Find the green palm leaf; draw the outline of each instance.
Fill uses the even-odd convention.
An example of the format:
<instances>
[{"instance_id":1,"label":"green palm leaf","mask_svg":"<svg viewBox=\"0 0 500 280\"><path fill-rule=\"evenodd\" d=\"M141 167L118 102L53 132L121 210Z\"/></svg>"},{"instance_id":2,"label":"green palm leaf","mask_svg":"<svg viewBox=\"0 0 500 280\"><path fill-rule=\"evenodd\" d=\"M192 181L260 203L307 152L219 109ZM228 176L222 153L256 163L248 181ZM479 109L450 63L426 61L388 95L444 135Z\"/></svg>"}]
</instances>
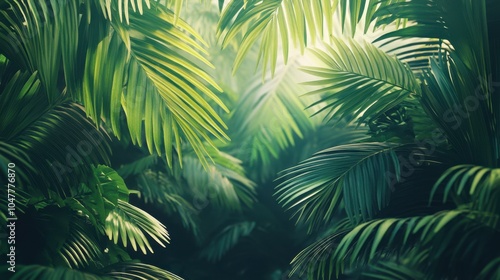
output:
<instances>
[{"instance_id":1,"label":"green palm leaf","mask_svg":"<svg viewBox=\"0 0 500 280\"><path fill-rule=\"evenodd\" d=\"M457 165L447 170L435 184L432 192L431 199L439 189L443 189L443 203L452 198L458 205L472 202L472 208L480 211L484 211L492 213L500 213L500 209L498 203L500 196L500 169L495 169L471 165ZM491 220L494 228L500 221Z\"/></svg>"},{"instance_id":2,"label":"green palm leaf","mask_svg":"<svg viewBox=\"0 0 500 280\"><path fill-rule=\"evenodd\" d=\"M338 276L350 270L360 268L367 264L371 264L397 256L407 256L408 265L426 273L436 273L433 277L439 278L440 273L451 274L466 273L473 275L481 269L481 264L490 259L496 253L488 251L495 239L498 234L490 227L475 219L485 214L472 210L465 209L444 211L428 216L399 219L390 218L371 221L360 225L351 230L346 234L334 234L319 241L307 248L294 259L293 265L300 271L307 271L317 279L329 279L334 275ZM463 270L459 270L459 264L467 259L469 266ZM414 257L414 253L421 254ZM311 263L312 258L317 261ZM481 252L490 252L485 255ZM477 249L471 250L475 245Z\"/></svg>"},{"instance_id":3,"label":"green palm leaf","mask_svg":"<svg viewBox=\"0 0 500 280\"><path fill-rule=\"evenodd\" d=\"M495 166L499 153L500 148L497 137L498 131L496 125L495 110L492 106L492 89L476 77L456 53L453 52L446 56L440 56L436 59L431 60L431 70L424 72L425 83L421 100L424 108L437 125L445 132L449 142L461 157L463 162L487 166Z\"/></svg>"},{"instance_id":4,"label":"green palm leaf","mask_svg":"<svg viewBox=\"0 0 500 280\"><path fill-rule=\"evenodd\" d=\"M66 240L59 250L59 254L69 268L82 268L90 266L102 257L102 251L96 239L89 235L89 228L83 227L75 220L73 220Z\"/></svg>"},{"instance_id":5,"label":"green palm leaf","mask_svg":"<svg viewBox=\"0 0 500 280\"><path fill-rule=\"evenodd\" d=\"M96 129L95 124L85 117L82 107L74 103L61 101L55 105L50 105L47 96L43 95L43 90L40 82L37 78L37 73L29 74L18 71L10 77L8 75L4 75L0 85L0 116L2 120L0 127L1 136L0 141L2 149L8 151L1 156L19 164L19 172L27 174L23 179L29 182L26 186L35 188L48 196L56 194L62 197L69 195L72 188L88 180L91 176L91 164L103 163L107 162L109 154L109 147L106 141L106 133L101 129Z\"/></svg>"},{"instance_id":6,"label":"green palm leaf","mask_svg":"<svg viewBox=\"0 0 500 280\"><path fill-rule=\"evenodd\" d=\"M382 261L370 266L370 269L373 271L362 273L363 277L367 277L367 279L378 279L382 280L387 279L401 280L412 279L425 279L425 274L417 269L410 267L406 266L402 263L386 261Z\"/></svg>"},{"instance_id":7,"label":"green palm leaf","mask_svg":"<svg viewBox=\"0 0 500 280\"><path fill-rule=\"evenodd\" d=\"M118 200L118 204L116 208L109 213L105 223L105 230L107 237L116 244L120 238L122 241L122 245L127 248L128 241L136 252L138 248L145 254L149 251L154 252L146 236L146 234L157 242L160 246L165 247L164 243L169 243L169 236L163 224L144 211L122 200Z\"/></svg>"},{"instance_id":8,"label":"green palm leaf","mask_svg":"<svg viewBox=\"0 0 500 280\"><path fill-rule=\"evenodd\" d=\"M97 272L86 272L63 267L55 267L57 268L39 265L24 265L20 266L10 279L17 280L47 280L60 279L83 280L102 280L117 279L124 280L149 279L183 280L184 279L170 272L154 266L140 263L130 262L123 263L118 263L101 269ZM7 278L6 273L12 273L10 272L2 272ZM5 268L3 271L7 271Z\"/></svg>"},{"instance_id":9,"label":"green palm leaf","mask_svg":"<svg viewBox=\"0 0 500 280\"><path fill-rule=\"evenodd\" d=\"M280 64L274 78L267 77L263 83L260 73L254 76L239 100L230 121L231 135L235 142L240 143L234 150L234 154L239 158L248 158L248 164L254 168L260 168L262 177L273 176L272 160L277 158L282 151L295 145L297 138L302 138L316 127L318 121L310 119L310 112L304 110L306 104L314 102L315 97L301 97L300 95L308 90L297 82L301 74L296 68L300 63L298 59L288 65Z\"/></svg>"},{"instance_id":10,"label":"green palm leaf","mask_svg":"<svg viewBox=\"0 0 500 280\"><path fill-rule=\"evenodd\" d=\"M263 63L265 73L269 62L271 73L275 71L278 59L278 53L282 47L284 61L287 62L289 50L292 43L303 50L310 41L315 41L317 37L322 38L325 25L327 34L332 34L332 19L338 1L329 1L309 0L305 1L291 0L270 0L264 1L250 0L246 1L232 0L227 5L222 12L217 34L223 38L222 43L224 48L240 33L244 34L234 65L234 71L239 67L250 48L256 43L260 42L260 52L258 61ZM364 3L366 1L355 1Z\"/></svg>"},{"instance_id":11,"label":"green palm leaf","mask_svg":"<svg viewBox=\"0 0 500 280\"><path fill-rule=\"evenodd\" d=\"M174 179L161 172L154 172L150 170L147 170L137 176L137 189L139 192L139 198L143 200L146 203L150 203L158 206L161 210L170 215L180 216L179 217L184 227L191 230L196 237L199 237L200 232L197 224L198 220L197 211L188 198L187 191L184 187L179 185Z\"/></svg>"},{"instance_id":12,"label":"green palm leaf","mask_svg":"<svg viewBox=\"0 0 500 280\"><path fill-rule=\"evenodd\" d=\"M130 14L130 25L113 21L111 23L116 33L110 34L102 50L98 50L96 58L88 63L87 69L92 69L92 65L101 65L103 73L120 73L123 69L123 62L128 61L125 65L126 72L111 79L104 79L98 87L91 87L90 83L94 77L92 71L87 74L89 86L84 95L85 104L95 108L93 116L97 118L101 112L91 104L97 105L94 94L108 91L109 95L104 97L104 101L113 106L104 109L104 117L117 124L120 116L119 106L116 102L120 101L126 116L132 141L139 145L146 143L149 151L165 155L171 166L173 142L180 153L181 138L187 140L201 159L207 153L201 140L211 143L210 134L222 140L228 139L222 129L224 125L221 119L204 98L210 99L223 108L226 108L213 91L221 90L209 76L187 57L191 55L195 59L210 64L196 51L203 49L192 37L202 40L188 25L181 21L174 27L174 14L159 4L155 8L146 10L143 15ZM101 61L109 51L117 54L121 58ZM123 93L120 84L113 86L122 79L124 83ZM119 134L118 125L115 125L115 131Z\"/></svg>"},{"instance_id":13,"label":"green palm leaf","mask_svg":"<svg viewBox=\"0 0 500 280\"><path fill-rule=\"evenodd\" d=\"M318 50L312 50L316 57L323 65L319 66L309 66L301 68L307 73L318 78L305 84L310 85L321 86L321 88L308 93L309 95L322 94L322 98L311 106L326 104L320 111L329 110L329 116L339 116L344 118L352 114L361 122L375 118L410 97L420 96L420 88L415 77L409 67L393 57L389 56L372 45L367 43L363 45L349 39L342 41L338 39L332 39L335 47L325 46L326 51Z\"/></svg>"},{"instance_id":14,"label":"green palm leaf","mask_svg":"<svg viewBox=\"0 0 500 280\"><path fill-rule=\"evenodd\" d=\"M343 200L347 215L356 223L371 218L389 202L392 184L391 180L399 181L400 175L400 164L396 151L404 150L404 146L398 144L382 143L361 143L341 145L321 151L296 166L284 171L283 177L284 181L279 185L277 193L279 202L288 209L295 209L294 215L298 216L298 220L306 222L312 227L320 226L331 219Z\"/></svg>"}]
</instances>

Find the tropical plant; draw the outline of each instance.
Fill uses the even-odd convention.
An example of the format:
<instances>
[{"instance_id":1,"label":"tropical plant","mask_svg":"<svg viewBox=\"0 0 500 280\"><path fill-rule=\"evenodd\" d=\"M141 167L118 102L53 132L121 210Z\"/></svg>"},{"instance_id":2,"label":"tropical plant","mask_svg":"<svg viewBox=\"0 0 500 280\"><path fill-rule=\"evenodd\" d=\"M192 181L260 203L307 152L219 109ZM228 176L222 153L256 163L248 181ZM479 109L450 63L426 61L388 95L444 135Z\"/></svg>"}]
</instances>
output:
<instances>
[{"instance_id":1,"label":"tropical plant","mask_svg":"<svg viewBox=\"0 0 500 280\"><path fill-rule=\"evenodd\" d=\"M291 43L302 49L319 37L326 37L327 43L312 51L320 63L301 68L307 73L316 77L307 84L320 87L308 94L320 96L315 105L327 114L326 121L345 119L370 126L370 133L385 142L344 143L321 151L296 166L284 171L277 195L280 202L288 209L294 210L299 222L308 225L310 230L326 234L304 250L293 260L294 272L305 273L311 279L329 279L348 274L379 279L407 279L409 275L433 279L449 278L470 279L474 278L489 279L499 274L498 255L499 226L498 197L500 185L496 176L500 163L498 122L500 110L500 101L494 91L500 78L498 44L498 21L494 15L500 11L496 1L310 1L230 1L223 12L219 27L225 45L240 33L243 38L235 64L236 68L251 45L260 42L259 61L274 72L280 50L286 61ZM364 33L375 30L373 42L349 38L358 33ZM344 30L342 37L332 31L335 24ZM404 127L411 132L404 135L395 128ZM337 218L347 214L348 220L340 224ZM391 133L397 137L383 137Z\"/></svg>"},{"instance_id":2,"label":"tropical plant","mask_svg":"<svg viewBox=\"0 0 500 280\"><path fill-rule=\"evenodd\" d=\"M107 1L9 0L0 2L0 119L1 179L11 183L9 199L15 189L16 212L2 211L2 223L17 216L17 279L107 278L132 279L143 277L154 279L180 279L175 275L157 267L138 263L132 260L125 248L144 253L155 251L151 239L163 247L170 239L163 224L141 209L129 203L129 195L137 193L128 189L120 176L110 166L110 135L146 147L149 152L163 157L168 166L173 166L173 158L182 158L182 145L189 145L189 152L195 154L200 166L210 167L210 152L214 154L214 139L227 140L223 123L213 106L228 110L218 97L220 88L199 64L211 65L199 52L204 50L202 38L178 16L182 1ZM2 210L8 206L7 193L2 191ZM2 255L10 247L2 241ZM11 180L14 171L18 176Z\"/></svg>"}]
</instances>

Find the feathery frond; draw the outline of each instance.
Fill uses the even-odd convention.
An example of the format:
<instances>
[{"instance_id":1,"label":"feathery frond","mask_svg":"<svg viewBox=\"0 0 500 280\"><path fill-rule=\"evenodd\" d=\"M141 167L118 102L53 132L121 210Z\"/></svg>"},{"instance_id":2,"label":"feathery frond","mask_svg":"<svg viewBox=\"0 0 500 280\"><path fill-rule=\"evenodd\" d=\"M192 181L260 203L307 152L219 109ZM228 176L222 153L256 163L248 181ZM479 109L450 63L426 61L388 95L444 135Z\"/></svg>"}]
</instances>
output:
<instances>
[{"instance_id":1,"label":"feathery frond","mask_svg":"<svg viewBox=\"0 0 500 280\"><path fill-rule=\"evenodd\" d=\"M328 119L332 119L333 115L344 118L352 114L360 122L373 119L409 98L414 98L420 96L420 88L415 77L409 67L393 57L389 56L372 45L367 43L363 45L349 39L343 40L333 38L334 46L325 45L326 51L318 50L312 50L317 59L322 62L323 66L310 66L302 67L303 71L318 78L305 84L322 87L320 89L309 92L308 95L322 94L321 99L310 106L320 105L324 107L319 111L328 110Z\"/></svg>"},{"instance_id":2,"label":"feathery frond","mask_svg":"<svg viewBox=\"0 0 500 280\"><path fill-rule=\"evenodd\" d=\"M154 252L146 236L146 234L157 242L160 246L165 247L164 243L169 243L169 236L164 225L146 212L122 200L118 200L118 206L112 211L111 211L106 219L105 230L106 234L110 240L117 244L120 238L122 241L122 246L127 247L128 241L136 252L138 248L145 254L147 254L147 250Z\"/></svg>"}]
</instances>

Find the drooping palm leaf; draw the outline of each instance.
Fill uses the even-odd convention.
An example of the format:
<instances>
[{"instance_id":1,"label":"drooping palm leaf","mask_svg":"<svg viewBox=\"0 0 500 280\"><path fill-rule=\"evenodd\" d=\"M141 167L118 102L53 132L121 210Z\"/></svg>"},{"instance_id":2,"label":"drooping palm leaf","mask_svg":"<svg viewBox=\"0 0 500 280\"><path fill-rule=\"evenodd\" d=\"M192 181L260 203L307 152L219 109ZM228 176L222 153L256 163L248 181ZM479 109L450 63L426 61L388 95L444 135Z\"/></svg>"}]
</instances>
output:
<instances>
[{"instance_id":1,"label":"drooping palm leaf","mask_svg":"<svg viewBox=\"0 0 500 280\"><path fill-rule=\"evenodd\" d=\"M445 133L449 142L462 158L462 162L488 166L495 166L500 147L498 143L496 121L491 101L492 95L492 89L482 82L467 68L462 59L453 52L446 56L441 56L431 61L431 69L424 72L425 84L423 88L422 105L432 119Z\"/></svg>"},{"instance_id":2,"label":"drooping palm leaf","mask_svg":"<svg viewBox=\"0 0 500 280\"><path fill-rule=\"evenodd\" d=\"M169 236L164 225L146 212L122 200L118 200L118 205L114 210L110 212L106 220L105 227L105 231L108 238L116 244L120 238L122 241L122 245L126 248L129 241L134 250L140 249L145 255L148 251L153 252L153 249L150 244L146 235L155 240L160 246L165 247L164 243L169 243Z\"/></svg>"},{"instance_id":3,"label":"drooping palm leaf","mask_svg":"<svg viewBox=\"0 0 500 280\"><path fill-rule=\"evenodd\" d=\"M394 256L408 255L409 265L417 268L426 274L431 273L436 273L433 277L444 275L463 273L462 275L474 275L482 269L481 264L487 262L496 253L488 250L493 242L496 247L498 233L488 226L479 222L474 218L483 215L479 212L464 209L439 212L433 215L400 219L389 218L371 221L360 225L344 235L333 235L321 240L307 248L295 259L293 265L302 271L307 271L317 279L330 279L334 275L338 276L349 270L359 268L368 264L386 260ZM466 267L460 270L460 263L469 263ZM471 250L472 246L476 246L476 250ZM311 262L312 256L316 262ZM323 248L319 252L317 248ZM488 252L486 255L480 252ZM316 251L321 255L316 255Z\"/></svg>"},{"instance_id":4,"label":"drooping palm leaf","mask_svg":"<svg viewBox=\"0 0 500 280\"><path fill-rule=\"evenodd\" d=\"M382 261L370 266L370 271L362 273L363 277L370 279L376 280L377 279L381 280L388 279L400 280L411 279L425 279L425 274L421 271L411 267L405 266L405 264L400 262Z\"/></svg>"},{"instance_id":5,"label":"drooping palm leaf","mask_svg":"<svg viewBox=\"0 0 500 280\"><path fill-rule=\"evenodd\" d=\"M220 90L213 80L202 70L186 57L190 56L209 64L196 50L202 50L201 46L190 36L202 40L188 25L180 21L174 26L174 18L173 13L158 5L154 10L150 9L141 16L131 15L131 21L130 25L112 22L113 26L124 43L130 42L130 60L128 64L128 77L125 81L126 87L123 96L122 105L126 115L133 142L142 145L144 134L149 151L165 152L171 165L172 147L174 140L178 153L181 149L180 145L181 137L187 140L200 158L207 153L201 141L211 142L208 133L222 140L227 138L221 127L225 126L221 119L204 98L212 99L219 107L226 108L213 91L213 89ZM116 112L110 112L110 118L118 118ZM123 50L122 57L126 57L128 53Z\"/></svg>"},{"instance_id":6,"label":"drooping palm leaf","mask_svg":"<svg viewBox=\"0 0 500 280\"><path fill-rule=\"evenodd\" d=\"M8 39L2 47L2 52L5 51L9 58L18 63L31 73L38 72L38 77L45 94L47 94L49 103L53 103L60 95L61 87L59 79L61 70L67 86L72 90L75 86L76 72L74 67L78 48L78 24L79 20L78 3L74 1L67 1L47 0L43 1L25 0L9 0L2 11L2 24L0 33Z\"/></svg>"},{"instance_id":7,"label":"drooping palm leaf","mask_svg":"<svg viewBox=\"0 0 500 280\"><path fill-rule=\"evenodd\" d=\"M443 196L443 202L452 199L458 204L472 203L472 208L481 211L493 213L500 213L500 209L498 203L500 196L500 169L495 169L471 165L457 165L447 170L435 184L431 198L440 189L444 189ZM494 228L500 221L490 220L493 224L492 225Z\"/></svg>"},{"instance_id":8,"label":"drooping palm leaf","mask_svg":"<svg viewBox=\"0 0 500 280\"><path fill-rule=\"evenodd\" d=\"M103 253L95 237L93 239L93 234L88 227L83 226L78 223L83 221L81 220L74 219L71 224L69 234L65 242L61 247L58 252L69 268L84 268L89 266L100 258Z\"/></svg>"},{"instance_id":9,"label":"drooping palm leaf","mask_svg":"<svg viewBox=\"0 0 500 280\"><path fill-rule=\"evenodd\" d=\"M137 176L137 189L139 192L139 198L143 200L146 203L150 203L155 205L167 214L174 215L179 217L183 226L191 231L197 237L199 236L198 219L196 207L189 199L188 191L183 189L185 186L179 186L177 182L162 172L154 172L148 169Z\"/></svg>"},{"instance_id":10,"label":"drooping palm leaf","mask_svg":"<svg viewBox=\"0 0 500 280\"><path fill-rule=\"evenodd\" d=\"M401 178L401 167L397 152L410 152L417 155L424 161L429 160L422 156L423 151L414 147L390 143L360 143L336 146L319 152L296 166L284 171L283 176L285 180L278 187L278 201L285 207L289 209L295 209L294 215L301 221L307 222L311 228L318 226L330 220L342 202L348 215L355 224L373 217L376 213L387 205L391 194L391 190Z\"/></svg>"},{"instance_id":11,"label":"drooping palm leaf","mask_svg":"<svg viewBox=\"0 0 500 280\"><path fill-rule=\"evenodd\" d=\"M306 1L288 0L275 0L259 1L255 0L241 1L234 0L229 2L222 12L218 28L219 36L223 37L222 46L226 46L240 33L244 34L243 40L234 63L234 71L238 68L251 46L260 41L261 47L258 61L263 63L265 73L269 62L271 71L275 72L280 49L283 49L283 59L286 65L290 46L292 42L303 50L309 40L313 41L318 37L323 37L323 29L326 25L328 34L332 34L332 20L337 1L326 1L310 0Z\"/></svg>"},{"instance_id":12,"label":"drooping palm leaf","mask_svg":"<svg viewBox=\"0 0 500 280\"><path fill-rule=\"evenodd\" d=\"M91 174L90 164L106 163L109 155L109 149L104 130L95 128L95 124L86 118L80 105L69 102L63 102L55 106L49 104L47 96L43 95L43 90L36 74L23 73L19 71L9 79L2 80L1 84L0 105L2 121L0 125L2 147L11 151L3 155L11 162L19 162L19 172L28 175L23 179L29 182L26 187L32 186L49 196L49 191L62 197L69 195L70 189L85 181Z\"/></svg>"},{"instance_id":13,"label":"drooping palm leaf","mask_svg":"<svg viewBox=\"0 0 500 280\"><path fill-rule=\"evenodd\" d=\"M343 118L353 114L361 122L372 119L399 104L409 97L415 97L420 95L420 88L410 68L396 59L386 54L369 43L361 44L349 39L342 41L338 39L333 39L334 47L325 46L326 51L314 50L313 52L323 65L319 66L308 66L301 68L307 73L317 77L318 79L305 83L309 85L321 86L321 88L308 93L309 95L318 94L323 94L322 98L311 106L323 103L327 104L320 110L328 110L330 118L334 115Z\"/></svg>"},{"instance_id":14,"label":"drooping palm leaf","mask_svg":"<svg viewBox=\"0 0 500 280\"><path fill-rule=\"evenodd\" d=\"M25 280L44 280L61 279L84 280L104 280L117 279L124 280L149 279L183 280L184 279L166 270L150 265L133 262L124 262L105 267L95 272L87 272L61 267L56 268L39 265L23 265L19 266L16 272L12 275L7 274L7 269L4 269L2 273L5 277L12 277L8 279Z\"/></svg>"}]
</instances>

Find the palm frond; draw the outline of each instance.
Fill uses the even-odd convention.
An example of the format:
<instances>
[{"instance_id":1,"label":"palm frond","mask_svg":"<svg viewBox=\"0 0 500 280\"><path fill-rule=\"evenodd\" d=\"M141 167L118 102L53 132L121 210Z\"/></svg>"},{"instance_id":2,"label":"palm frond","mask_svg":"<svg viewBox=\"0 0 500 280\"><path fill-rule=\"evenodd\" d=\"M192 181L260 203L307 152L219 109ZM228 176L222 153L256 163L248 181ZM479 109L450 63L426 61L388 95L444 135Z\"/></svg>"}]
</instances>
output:
<instances>
[{"instance_id":1,"label":"palm frond","mask_svg":"<svg viewBox=\"0 0 500 280\"><path fill-rule=\"evenodd\" d=\"M2 22L8 23L3 25L0 32L9 38L10 45L6 44L8 57L21 64L24 70L37 74L45 93L48 97L49 103L56 101L61 95L60 77L61 73L68 88L72 89L76 88L76 79L78 75L75 68L78 45L78 34L79 18L78 3L73 1L69 2L52 0L48 1L20 0L8 0L9 7L2 11Z\"/></svg>"},{"instance_id":2,"label":"palm frond","mask_svg":"<svg viewBox=\"0 0 500 280\"><path fill-rule=\"evenodd\" d=\"M387 279L401 280L412 279L424 279L426 275L421 271L412 267L407 266L403 263L400 262L383 261L370 265L370 272L365 272L361 274L367 279L378 279L382 280Z\"/></svg>"},{"instance_id":3,"label":"palm frond","mask_svg":"<svg viewBox=\"0 0 500 280\"><path fill-rule=\"evenodd\" d=\"M127 280L144 279L155 279L178 280L182 280L184 279L170 272L152 265L145 264L141 263L127 262L129 263L120 263L116 264L106 267L100 271L103 276L110 277L113 279Z\"/></svg>"},{"instance_id":4,"label":"palm frond","mask_svg":"<svg viewBox=\"0 0 500 280\"><path fill-rule=\"evenodd\" d=\"M138 175L145 171L149 169L158 162L158 156L156 155L148 155L150 156L145 156L140 158L134 162L122 165L117 171L123 178L126 178L130 176L137 175Z\"/></svg>"},{"instance_id":5,"label":"palm frond","mask_svg":"<svg viewBox=\"0 0 500 280\"><path fill-rule=\"evenodd\" d=\"M96 272L91 273L63 267L51 267L39 265L21 265L16 268L16 272L12 275L7 276L9 272L5 268L3 271L4 276L14 280L44 280L61 279L84 280L102 280L117 279L124 280L147 279L183 280L184 279L166 270L150 265L133 262L126 262L108 266Z\"/></svg>"},{"instance_id":6,"label":"palm frond","mask_svg":"<svg viewBox=\"0 0 500 280\"><path fill-rule=\"evenodd\" d=\"M329 279L334 275L338 276L348 271L386 260L392 257L408 254L414 257L407 257L408 265L426 273L431 272L438 273L432 277L438 277L439 273L447 273L451 270L453 275L476 275L481 268L481 264L490 259L496 253L492 252L485 254L480 252L489 252L487 248L491 248L492 242L499 244L495 240L498 234L490 227L475 218L481 217L483 213L467 209L438 212L433 215L400 219L389 218L367 222L356 227L346 234L334 234L319 241L307 248L294 259L293 266L300 271L307 271L311 275L315 275L315 279ZM469 263L466 268L460 269L462 263ZM413 256L414 252L418 252L422 256ZM312 257L317 261L311 262Z\"/></svg>"},{"instance_id":7,"label":"palm frond","mask_svg":"<svg viewBox=\"0 0 500 280\"><path fill-rule=\"evenodd\" d=\"M84 227L80 224L81 220L74 219L71 223L69 234L66 240L59 250L59 254L69 268L82 268L87 267L98 260L102 256L102 251L96 239L91 236L92 232L87 228Z\"/></svg>"},{"instance_id":8,"label":"palm frond","mask_svg":"<svg viewBox=\"0 0 500 280\"><path fill-rule=\"evenodd\" d=\"M69 195L71 188L77 186L92 176L91 164L107 163L109 155L109 148L106 138L106 132L100 128L96 128L94 123L85 117L83 109L80 105L69 102L61 102L55 105L50 105L47 96L41 95L41 86L36 73L30 75L19 71L10 78L1 81L0 108L0 115L3 120L0 124L1 144L2 149L10 151L1 156L19 164L18 170L26 174L27 187L33 187L42 192L49 197L56 194L63 198Z\"/></svg>"},{"instance_id":9,"label":"palm frond","mask_svg":"<svg viewBox=\"0 0 500 280\"><path fill-rule=\"evenodd\" d=\"M305 134L312 131L316 125L315 120L311 120L309 116L311 113L305 110L306 104L314 102L315 97L301 97L300 95L307 91L305 87L298 84L300 73L296 68L300 63L298 59L288 65L280 64L274 78L267 78L263 81L259 74L254 77L238 102L230 121L230 131L233 139L240 144L234 148L234 154L239 158L248 158L248 164L254 168L261 166L263 177L267 171L272 170L272 159L277 159L280 152L295 145L297 138L303 138Z\"/></svg>"},{"instance_id":10,"label":"palm frond","mask_svg":"<svg viewBox=\"0 0 500 280\"><path fill-rule=\"evenodd\" d=\"M349 39L343 41L333 38L334 47L325 46L326 51L318 50L312 50L316 57L324 65L302 67L303 71L318 78L305 84L322 87L320 89L309 92L308 95L322 94L322 98L310 106L321 105L324 107L318 112L329 110L328 115L330 119L334 116L346 117L353 114L360 122L372 119L378 116L409 98L420 96L420 88L410 68L395 58L390 56L368 43L361 44Z\"/></svg>"},{"instance_id":11,"label":"palm frond","mask_svg":"<svg viewBox=\"0 0 500 280\"><path fill-rule=\"evenodd\" d=\"M477 279L495 279L500 277L500 257L497 257L487 264L477 277Z\"/></svg>"},{"instance_id":12,"label":"palm frond","mask_svg":"<svg viewBox=\"0 0 500 280\"><path fill-rule=\"evenodd\" d=\"M495 169L471 165L457 165L447 170L435 184L432 193L431 200L438 189L443 189L443 203L452 198L458 204L472 203L472 208L480 211L484 211L492 213L500 213L498 202L500 198L500 169ZM491 221L498 224L500 221Z\"/></svg>"},{"instance_id":13,"label":"palm frond","mask_svg":"<svg viewBox=\"0 0 500 280\"><path fill-rule=\"evenodd\" d=\"M114 132L120 137L119 121L120 115L120 107L124 109L132 142L140 146L146 144L150 153L155 152L160 155L166 155L168 163L172 164L173 145L179 153L182 141L187 140L192 146L198 156L203 159L206 154L202 141L211 142L210 134L221 140L228 139L223 130L225 125L206 99L213 101L218 106L227 110L216 94L220 89L208 74L195 64L192 59L211 65L198 51L203 49L197 41L203 41L190 26L180 20L174 25L174 14L160 4L155 4L155 8L145 10L142 15L130 13L130 25L116 20L110 21L114 31L110 33L99 44L97 50L89 49L85 68L83 101L93 119L99 119L101 115L110 121ZM112 60L106 58L109 52L116 54ZM100 78L98 73L110 76Z\"/></svg>"},{"instance_id":14,"label":"palm frond","mask_svg":"<svg viewBox=\"0 0 500 280\"><path fill-rule=\"evenodd\" d=\"M244 34L233 68L234 70L238 69L244 57L252 46L260 41L260 52L258 61L263 63L263 69L265 73L269 62L271 71L274 74L278 60L279 51L283 50L283 59L286 64L290 47L292 43L303 51L309 42L323 37L325 25L328 34L332 34L332 20L337 1L325 1L309 0L305 1L289 0L272 0L264 1L250 0L246 1L232 0L225 7L222 12L218 28L218 34L222 38L222 46L225 47L240 33ZM355 2L366 2L363 0Z\"/></svg>"},{"instance_id":15,"label":"palm frond","mask_svg":"<svg viewBox=\"0 0 500 280\"><path fill-rule=\"evenodd\" d=\"M118 206L112 211L111 211L106 219L105 228L106 236L116 244L120 238L122 241L122 245L127 248L128 241L136 252L139 248L144 254L147 254L147 250L154 252L146 236L146 234L163 247L165 247L164 243L169 243L169 236L163 224L144 211L122 200L118 200Z\"/></svg>"},{"instance_id":16,"label":"palm frond","mask_svg":"<svg viewBox=\"0 0 500 280\"><path fill-rule=\"evenodd\" d=\"M387 205L391 194L392 180L399 181L400 177L400 164L397 154L398 149L404 151L405 147L399 144L383 143L361 143L342 145L330 148L317 153L310 158L283 172L283 181L278 187L277 193L279 202L288 209L294 209L299 221L307 221L311 227L319 226L330 220L343 201L345 205L345 210L354 223L372 218L377 212Z\"/></svg>"},{"instance_id":17,"label":"palm frond","mask_svg":"<svg viewBox=\"0 0 500 280\"><path fill-rule=\"evenodd\" d=\"M246 221L226 226L220 233L215 236L205 248L201 252L200 256L206 259L211 262L217 262L243 238L251 234L255 227L257 223L249 221Z\"/></svg>"},{"instance_id":18,"label":"palm frond","mask_svg":"<svg viewBox=\"0 0 500 280\"><path fill-rule=\"evenodd\" d=\"M487 166L495 166L500 147L498 143L496 121L491 101L492 95L492 88L490 88L475 76L456 53L452 52L446 56L442 55L431 61L431 70L425 71L424 76L425 82L423 87L422 104L428 114L446 135L449 142L462 158L462 162Z\"/></svg>"}]
</instances>

